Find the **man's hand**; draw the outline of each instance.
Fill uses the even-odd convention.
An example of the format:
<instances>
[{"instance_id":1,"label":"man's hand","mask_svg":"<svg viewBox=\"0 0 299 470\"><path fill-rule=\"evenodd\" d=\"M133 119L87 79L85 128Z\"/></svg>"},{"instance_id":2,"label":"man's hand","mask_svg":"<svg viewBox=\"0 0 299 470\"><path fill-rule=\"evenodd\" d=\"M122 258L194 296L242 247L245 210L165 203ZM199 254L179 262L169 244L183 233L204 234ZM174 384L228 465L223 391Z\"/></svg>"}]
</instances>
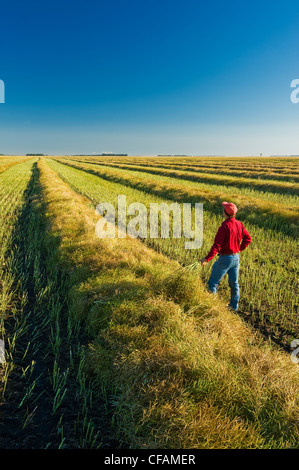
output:
<instances>
[{"instance_id":1,"label":"man's hand","mask_svg":"<svg viewBox=\"0 0 299 470\"><path fill-rule=\"evenodd\" d=\"M202 266L205 266L208 262L206 258L207 257L204 257L199 260L201 262Z\"/></svg>"}]
</instances>

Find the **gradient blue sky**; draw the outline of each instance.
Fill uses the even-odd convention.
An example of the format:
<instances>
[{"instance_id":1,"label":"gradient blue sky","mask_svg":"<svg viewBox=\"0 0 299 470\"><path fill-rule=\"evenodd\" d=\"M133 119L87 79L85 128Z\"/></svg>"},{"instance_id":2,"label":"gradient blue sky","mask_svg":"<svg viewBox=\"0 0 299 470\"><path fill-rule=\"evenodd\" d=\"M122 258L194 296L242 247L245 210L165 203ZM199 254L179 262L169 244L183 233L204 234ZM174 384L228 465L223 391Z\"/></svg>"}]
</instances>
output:
<instances>
[{"instance_id":1,"label":"gradient blue sky","mask_svg":"<svg viewBox=\"0 0 299 470\"><path fill-rule=\"evenodd\" d=\"M290 99L292 79L299 78L299 11L297 1L241 1L161 0L84 0L37 1L11 0L0 5L0 77L5 83L5 104L0 104L0 153L19 154L39 152L56 155L85 153L120 152L135 155L170 154L215 155L299 154L299 104L293 104Z\"/></svg>"}]
</instances>

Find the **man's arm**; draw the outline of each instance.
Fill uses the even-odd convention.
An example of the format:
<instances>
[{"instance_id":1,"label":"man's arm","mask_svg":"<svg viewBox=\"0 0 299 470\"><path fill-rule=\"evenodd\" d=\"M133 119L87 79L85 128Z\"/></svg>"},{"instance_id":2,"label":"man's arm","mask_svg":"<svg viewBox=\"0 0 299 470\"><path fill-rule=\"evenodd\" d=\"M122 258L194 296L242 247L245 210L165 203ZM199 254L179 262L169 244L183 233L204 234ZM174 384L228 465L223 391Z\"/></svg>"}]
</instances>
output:
<instances>
[{"instance_id":1,"label":"man's arm","mask_svg":"<svg viewBox=\"0 0 299 470\"><path fill-rule=\"evenodd\" d=\"M220 226L218 230L213 244L207 256L203 258L200 259L200 263L201 262L203 266L208 262L218 253L219 253L224 242L226 234L225 230L223 226Z\"/></svg>"},{"instance_id":2,"label":"man's arm","mask_svg":"<svg viewBox=\"0 0 299 470\"><path fill-rule=\"evenodd\" d=\"M249 233L245 228L243 225L243 235L242 242L240 246L240 252L245 250L246 247L251 243L252 239Z\"/></svg>"}]
</instances>

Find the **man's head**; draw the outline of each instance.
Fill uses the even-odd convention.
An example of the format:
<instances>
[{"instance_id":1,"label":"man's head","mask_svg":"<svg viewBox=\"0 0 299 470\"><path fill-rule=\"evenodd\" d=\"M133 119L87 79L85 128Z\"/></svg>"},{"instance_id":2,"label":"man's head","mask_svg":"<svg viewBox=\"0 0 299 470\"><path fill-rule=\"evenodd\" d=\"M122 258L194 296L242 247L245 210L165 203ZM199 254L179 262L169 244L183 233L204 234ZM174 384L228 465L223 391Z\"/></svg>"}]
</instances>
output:
<instances>
[{"instance_id":1,"label":"man's head","mask_svg":"<svg viewBox=\"0 0 299 470\"><path fill-rule=\"evenodd\" d=\"M236 214L238 210L237 206L234 203L222 202L223 209L223 213L226 218L231 218L235 217Z\"/></svg>"}]
</instances>

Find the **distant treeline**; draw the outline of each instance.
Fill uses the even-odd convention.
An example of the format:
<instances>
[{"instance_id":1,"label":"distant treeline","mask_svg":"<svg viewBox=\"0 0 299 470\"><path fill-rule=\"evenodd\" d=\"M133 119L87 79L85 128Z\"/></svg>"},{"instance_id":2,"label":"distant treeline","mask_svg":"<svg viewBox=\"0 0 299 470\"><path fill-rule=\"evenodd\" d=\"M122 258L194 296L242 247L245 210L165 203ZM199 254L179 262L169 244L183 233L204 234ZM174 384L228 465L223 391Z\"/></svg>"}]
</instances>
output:
<instances>
[{"instance_id":1,"label":"distant treeline","mask_svg":"<svg viewBox=\"0 0 299 470\"><path fill-rule=\"evenodd\" d=\"M47 155L40 153L27 153L26 156L47 156Z\"/></svg>"},{"instance_id":2,"label":"distant treeline","mask_svg":"<svg viewBox=\"0 0 299 470\"><path fill-rule=\"evenodd\" d=\"M87 154L81 154L71 155L74 156L95 156L93 157L100 156L128 156L128 154L126 153L103 153L101 154L91 154L93 155Z\"/></svg>"},{"instance_id":3,"label":"distant treeline","mask_svg":"<svg viewBox=\"0 0 299 470\"><path fill-rule=\"evenodd\" d=\"M100 155L105 156L128 156L128 154L126 153L103 153Z\"/></svg>"}]
</instances>

